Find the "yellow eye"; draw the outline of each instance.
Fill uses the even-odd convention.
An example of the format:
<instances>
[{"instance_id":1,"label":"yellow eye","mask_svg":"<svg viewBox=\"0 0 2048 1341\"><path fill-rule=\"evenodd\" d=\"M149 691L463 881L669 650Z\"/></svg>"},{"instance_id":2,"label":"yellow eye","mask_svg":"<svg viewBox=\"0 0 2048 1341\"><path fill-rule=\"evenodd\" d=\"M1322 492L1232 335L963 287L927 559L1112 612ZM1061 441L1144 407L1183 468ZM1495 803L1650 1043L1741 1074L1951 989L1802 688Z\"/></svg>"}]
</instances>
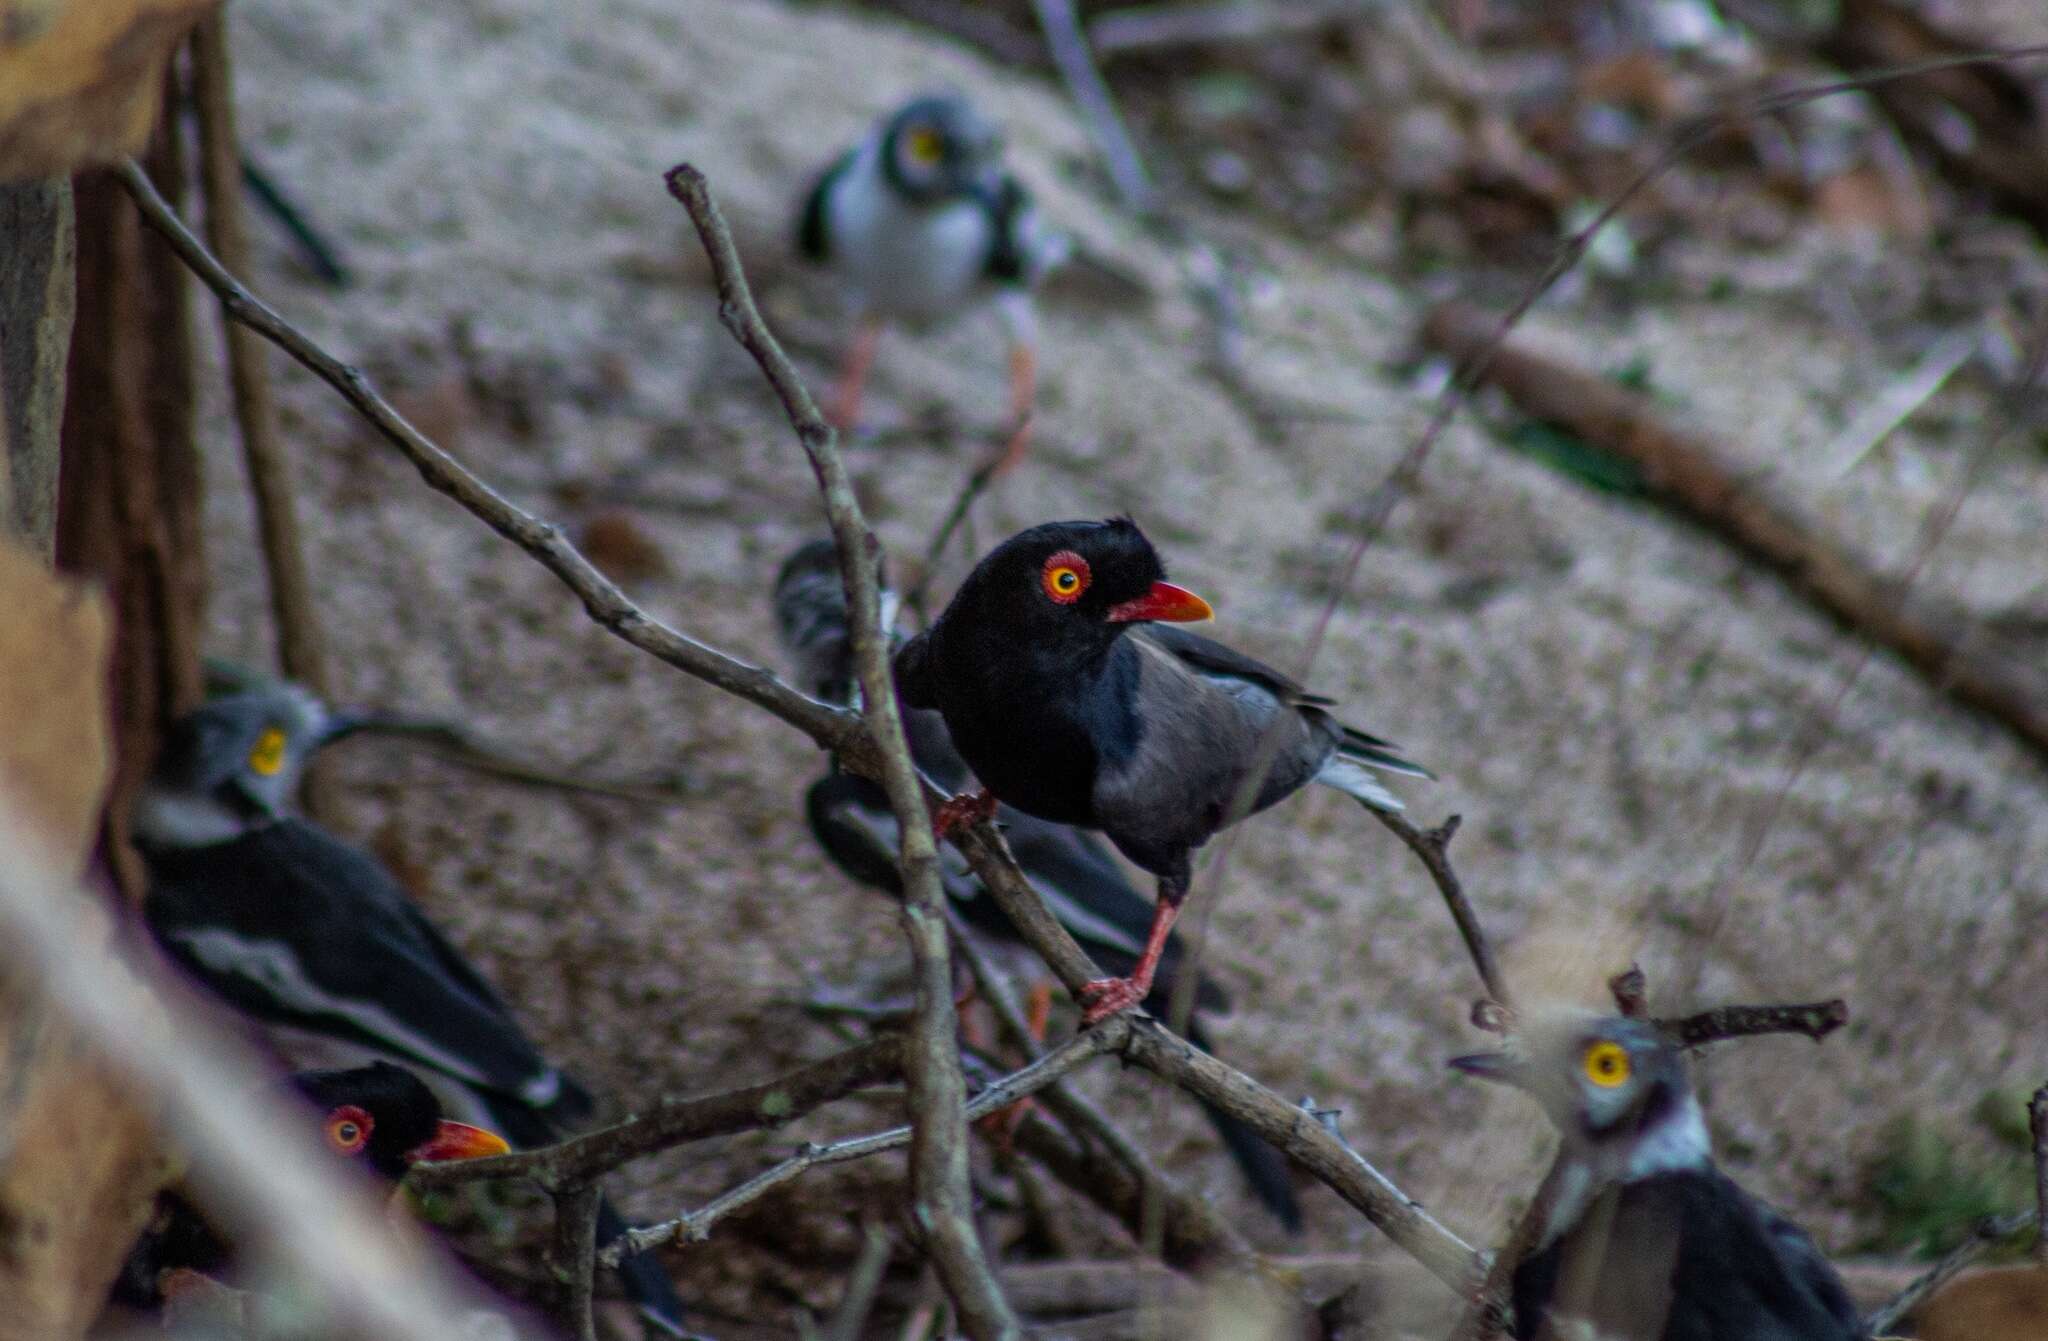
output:
<instances>
[{"instance_id":1,"label":"yellow eye","mask_svg":"<svg viewBox=\"0 0 2048 1341\"><path fill-rule=\"evenodd\" d=\"M266 777L275 776L284 765L287 739L286 733L276 726L264 729L248 755L248 767L257 774Z\"/></svg>"},{"instance_id":2,"label":"yellow eye","mask_svg":"<svg viewBox=\"0 0 2048 1341\"><path fill-rule=\"evenodd\" d=\"M941 162L945 155L945 146L943 138L939 132L930 128L920 128L911 132L907 142L907 152L913 162L923 166L934 166Z\"/></svg>"},{"instance_id":3,"label":"yellow eye","mask_svg":"<svg viewBox=\"0 0 2048 1341\"><path fill-rule=\"evenodd\" d=\"M1055 591L1061 594L1070 594L1079 589L1080 581L1078 573L1070 568L1062 568L1053 575L1052 584Z\"/></svg>"},{"instance_id":4,"label":"yellow eye","mask_svg":"<svg viewBox=\"0 0 2048 1341\"><path fill-rule=\"evenodd\" d=\"M1605 1088L1617 1087L1629 1078L1631 1067L1628 1052L1618 1044L1602 1041L1589 1047L1584 1056L1585 1075L1593 1084Z\"/></svg>"}]
</instances>

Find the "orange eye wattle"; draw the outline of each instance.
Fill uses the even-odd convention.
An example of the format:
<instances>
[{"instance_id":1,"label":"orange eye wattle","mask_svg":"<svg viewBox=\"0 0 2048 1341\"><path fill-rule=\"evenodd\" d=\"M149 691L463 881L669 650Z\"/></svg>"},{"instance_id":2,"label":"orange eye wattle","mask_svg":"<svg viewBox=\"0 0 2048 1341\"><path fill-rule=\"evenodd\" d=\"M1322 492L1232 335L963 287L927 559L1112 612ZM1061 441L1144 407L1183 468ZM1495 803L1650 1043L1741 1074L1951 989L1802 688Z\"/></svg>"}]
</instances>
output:
<instances>
[{"instance_id":1,"label":"orange eye wattle","mask_svg":"<svg viewBox=\"0 0 2048 1341\"><path fill-rule=\"evenodd\" d=\"M330 1112L325 1128L325 1134L330 1144L343 1155L354 1155L363 1148L374 1125L373 1119L361 1108L351 1105L344 1105Z\"/></svg>"},{"instance_id":2,"label":"orange eye wattle","mask_svg":"<svg viewBox=\"0 0 2048 1341\"><path fill-rule=\"evenodd\" d=\"M1091 579L1090 566L1084 558L1070 550L1063 550L1049 557L1042 568L1041 585L1046 595L1057 604L1070 604L1078 600L1089 586Z\"/></svg>"}]
</instances>

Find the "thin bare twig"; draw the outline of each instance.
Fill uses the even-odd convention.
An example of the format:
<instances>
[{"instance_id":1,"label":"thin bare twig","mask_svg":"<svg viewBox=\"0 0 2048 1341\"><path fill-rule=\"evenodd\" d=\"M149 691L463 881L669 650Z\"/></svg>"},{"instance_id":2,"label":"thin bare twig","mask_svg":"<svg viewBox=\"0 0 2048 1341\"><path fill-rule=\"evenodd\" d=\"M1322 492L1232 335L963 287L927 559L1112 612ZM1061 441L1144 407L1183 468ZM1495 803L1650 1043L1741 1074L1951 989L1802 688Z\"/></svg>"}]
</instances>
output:
<instances>
[{"instance_id":1,"label":"thin bare twig","mask_svg":"<svg viewBox=\"0 0 2048 1341\"><path fill-rule=\"evenodd\" d=\"M1109 89L1096 67L1072 0L1033 0L1034 10L1054 62L1089 127L1125 207L1142 218L1150 215L1155 208L1154 190Z\"/></svg>"},{"instance_id":2,"label":"thin bare twig","mask_svg":"<svg viewBox=\"0 0 2048 1341\"><path fill-rule=\"evenodd\" d=\"M553 1249L554 1267L567 1285L564 1301L565 1319L577 1341L597 1341L593 1308L594 1296L594 1244L601 1194L595 1183L580 1183L555 1193L556 1223Z\"/></svg>"},{"instance_id":3,"label":"thin bare twig","mask_svg":"<svg viewBox=\"0 0 2048 1341\"><path fill-rule=\"evenodd\" d=\"M806 1143L796 1154L735 1187L697 1210L656 1225L628 1231L597 1254L601 1265L615 1266L625 1257L668 1242L679 1244L703 1241L717 1221L815 1167L861 1159L912 1144L912 1126L900 1126L882 1132L841 1140L822 1146ZM965 1105L964 1114L969 1121L985 1116L1040 1090L1082 1064L1110 1050L1126 1033L1128 1027L1105 1027L1074 1038L1037 1061L990 1084Z\"/></svg>"},{"instance_id":4,"label":"thin bare twig","mask_svg":"<svg viewBox=\"0 0 2048 1341\"><path fill-rule=\"evenodd\" d=\"M713 686L752 702L801 730L863 772L879 770L878 753L858 716L809 699L771 673L690 638L646 613L569 542L560 529L519 508L419 432L378 393L359 369L339 361L252 294L206 250L159 194L142 169L130 159L114 170L148 225L158 232L220 300L229 317L268 339L340 393L382 437L399 450L433 488L445 494L542 564L578 597L592 621L629 644Z\"/></svg>"},{"instance_id":5,"label":"thin bare twig","mask_svg":"<svg viewBox=\"0 0 2048 1341\"><path fill-rule=\"evenodd\" d=\"M1865 1318L1865 1329L1871 1336L1880 1337L1889 1335L1937 1290L1991 1248L2032 1226L2035 1218L2029 1212L2016 1212L2005 1216L1987 1219L1979 1223L1968 1238L1948 1253L1886 1303Z\"/></svg>"},{"instance_id":6,"label":"thin bare twig","mask_svg":"<svg viewBox=\"0 0 2048 1341\"><path fill-rule=\"evenodd\" d=\"M1627 1018L1644 1018L1649 1014L1647 977L1638 965L1631 964L1629 968L1609 979L1608 986L1620 1014Z\"/></svg>"},{"instance_id":7,"label":"thin bare twig","mask_svg":"<svg viewBox=\"0 0 2048 1341\"><path fill-rule=\"evenodd\" d=\"M1820 1002L1753 1006L1734 1005L1714 1008L1681 1018L1655 1021L1660 1031L1675 1044L1686 1049L1695 1049L1714 1042L1774 1033L1796 1033L1818 1042L1847 1023L1850 1014L1845 1001L1838 998Z\"/></svg>"},{"instance_id":8,"label":"thin bare twig","mask_svg":"<svg viewBox=\"0 0 2048 1341\"><path fill-rule=\"evenodd\" d=\"M915 1220L964 1328L975 1338L1011 1337L1021 1329L1003 1298L974 1225L965 1121L965 1082L960 1069L943 892L939 884L938 855L921 784L904 736L890 662L891 639L880 620L880 545L867 526L831 427L819 412L792 364L758 313L730 234L700 170L680 163L664 176L670 192L688 212L712 265L723 324L754 359L775 390L816 475L835 542L848 601L853 660L862 692L864 722L881 755L879 775L898 822L903 897L900 907L916 973L916 999L905 1069L912 1110L911 1182Z\"/></svg>"},{"instance_id":9,"label":"thin bare twig","mask_svg":"<svg viewBox=\"0 0 2048 1341\"><path fill-rule=\"evenodd\" d=\"M264 349L250 332L224 313L223 324L234 411L242 443L268 578L280 662L286 675L324 697L330 691L316 604L313 600L297 520L288 453L277 432ZM217 9L201 20L194 32L192 84L198 119L207 237L212 251L230 271L247 271L248 252L242 207L242 171L234 113L232 78L225 15Z\"/></svg>"},{"instance_id":10,"label":"thin bare twig","mask_svg":"<svg viewBox=\"0 0 2048 1341\"><path fill-rule=\"evenodd\" d=\"M876 1224L865 1226L862 1248L847 1282L846 1290L824 1333L824 1341L858 1341L872 1306L893 1248L892 1237Z\"/></svg>"},{"instance_id":11,"label":"thin bare twig","mask_svg":"<svg viewBox=\"0 0 2048 1341\"><path fill-rule=\"evenodd\" d=\"M1249 1241L1205 1200L1190 1195L1103 1112L1071 1086L1061 1081L1045 1089L1041 1100L1078 1134L1093 1138L1116 1167L1108 1170L1081 1148L1032 1143L1030 1125L1018 1132L1020 1148L1040 1159L1061 1180L1120 1219L1138 1242L1144 1242L1144 1207L1147 1200L1156 1201L1164 1219L1164 1255L1174 1265L1190 1269L1216 1264L1220 1260L1247 1263L1255 1256ZM955 940L975 982L978 995L988 1004L1007 1043L1032 1060L1041 1053L1007 981L967 935Z\"/></svg>"},{"instance_id":12,"label":"thin bare twig","mask_svg":"<svg viewBox=\"0 0 2048 1341\"><path fill-rule=\"evenodd\" d=\"M704 1096L660 1099L651 1109L612 1126L542 1148L481 1159L414 1165L407 1177L416 1188L431 1189L487 1179L525 1177L550 1190L590 1181L631 1161L687 1143L719 1136L779 1127L854 1092L899 1077L905 1045L900 1035L888 1034L763 1083Z\"/></svg>"},{"instance_id":13,"label":"thin bare twig","mask_svg":"<svg viewBox=\"0 0 2048 1341\"><path fill-rule=\"evenodd\" d=\"M1161 3L1103 11L1088 26L1088 35L1096 54L1103 56L1181 46L1248 41L1303 34L1349 20L1354 22L1379 5L1373 0L1311 0L1307 3L1243 3L1239 0L1198 0L1194 3Z\"/></svg>"},{"instance_id":14,"label":"thin bare twig","mask_svg":"<svg viewBox=\"0 0 2048 1341\"><path fill-rule=\"evenodd\" d=\"M1512 1009L1513 1003L1492 948L1449 857L1449 846L1463 819L1454 814L1434 829L1420 830L1402 815L1367 806L1363 807L1402 840L1415 853L1438 886L1491 1001Z\"/></svg>"}]
</instances>

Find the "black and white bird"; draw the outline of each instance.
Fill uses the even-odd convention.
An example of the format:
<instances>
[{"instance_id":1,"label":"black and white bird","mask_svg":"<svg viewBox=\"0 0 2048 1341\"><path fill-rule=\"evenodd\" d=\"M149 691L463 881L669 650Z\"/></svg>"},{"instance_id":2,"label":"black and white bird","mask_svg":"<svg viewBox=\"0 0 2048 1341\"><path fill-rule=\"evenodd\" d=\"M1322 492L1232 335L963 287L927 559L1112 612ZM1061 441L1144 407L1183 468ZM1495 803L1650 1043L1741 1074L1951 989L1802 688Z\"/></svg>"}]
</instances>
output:
<instances>
[{"instance_id":1,"label":"black and white bird","mask_svg":"<svg viewBox=\"0 0 2048 1341\"><path fill-rule=\"evenodd\" d=\"M289 1088L310 1107L309 1120L318 1121L323 1142L335 1157L359 1166L387 1182L396 1183L414 1162L470 1159L505 1153L510 1146L494 1132L443 1118L441 1102L417 1075L405 1068L380 1061L361 1068L299 1072L288 1079ZM175 1189L161 1195L156 1215L125 1261L112 1291L116 1301L137 1308L161 1304L165 1272L186 1271L218 1276L231 1262L231 1245L193 1201Z\"/></svg>"},{"instance_id":2,"label":"black and white bird","mask_svg":"<svg viewBox=\"0 0 2048 1341\"><path fill-rule=\"evenodd\" d=\"M992 798L1041 819L1102 831L1124 856L1158 877L1157 902L1142 953L1128 976L1090 984L1086 1018L1092 1022L1145 1000L1171 927L1192 881L1192 853L1224 826L1279 802L1314 781L1344 791L1370 808L1397 812L1402 804L1379 780L1382 773L1431 776L1388 742L1336 721L1330 699L1312 693L1277 670L1222 644L1163 624L1207 620L1213 612L1204 599L1167 581L1160 556L1133 521L1049 522L1015 535L980 560L934 625L902 646L893 661L897 688L908 706L940 712L957 750L987 792L942 809L940 828L987 812Z\"/></svg>"},{"instance_id":3,"label":"black and white bird","mask_svg":"<svg viewBox=\"0 0 2048 1341\"><path fill-rule=\"evenodd\" d=\"M799 251L840 279L856 327L831 412L838 426L849 431L857 425L862 395L884 323L933 325L992 299L1009 331L1012 431L999 470L1014 464L1027 444L1036 381L1034 286L1067 256L1066 240L1043 225L1025 187L1003 167L1001 137L996 127L962 95L944 91L915 97L884 118L865 138L825 168L803 201L798 227Z\"/></svg>"},{"instance_id":4,"label":"black and white bird","mask_svg":"<svg viewBox=\"0 0 2048 1341\"><path fill-rule=\"evenodd\" d=\"M292 812L295 789L312 754L364 720L335 712L294 684L217 697L174 724L132 814L131 829L149 871L144 920L170 957L214 995L266 1027L285 1054L340 1065L390 1058L421 1070L453 1113L495 1129L521 1148L551 1143L594 1111L590 1094L541 1055L500 997L414 904L375 857ZM644 1316L673 1335L683 1335L681 1303L659 1265L645 1255L629 1258L620 1272ZM599 1236L606 1243L624 1229L608 1201L600 1209Z\"/></svg>"},{"instance_id":5,"label":"black and white bird","mask_svg":"<svg viewBox=\"0 0 2048 1341\"><path fill-rule=\"evenodd\" d=\"M1517 1341L1594 1334L1606 1341L1864 1341L1866 1333L1837 1274L1802 1229L1746 1193L1714 1165L1701 1107L1689 1083L1681 1053L1647 1021L1570 1010L1540 1015L1524 1024L1509 1050L1455 1058L1450 1065L1470 1075L1518 1086L1534 1097L1560 1133L1561 1147L1545 1188L1550 1212L1532 1251L1517 1267L1512 1282Z\"/></svg>"},{"instance_id":6,"label":"black and white bird","mask_svg":"<svg viewBox=\"0 0 2048 1341\"><path fill-rule=\"evenodd\" d=\"M1040 893L1053 913L1092 957L1114 972L1129 972L1142 954L1151 911L1104 843L1091 834L1003 807L995 815L1020 869ZM805 544L784 561L774 586L774 608L781 641L796 667L798 685L821 700L851 707L857 703L846 603L833 542L823 539ZM876 782L834 767L808 789L805 809L813 834L832 861L852 879L900 898L899 829L886 794ZM1209 1119L1261 1202L1289 1230L1298 1229L1302 1218L1285 1162L1260 1136L1219 1110L1204 1106ZM941 848L941 885L962 922L999 946L1023 946L1023 935L982 887L959 852L948 844ZM905 709L902 718L913 759L923 773L953 792L976 785L936 711ZM1205 1051L1213 1050L1200 1013L1228 1011L1230 1003L1218 984L1205 976L1199 980L1187 1037ZM1149 1004L1164 1012L1180 968L1179 944L1168 941ZM884 591L884 623L893 627L894 594Z\"/></svg>"}]
</instances>

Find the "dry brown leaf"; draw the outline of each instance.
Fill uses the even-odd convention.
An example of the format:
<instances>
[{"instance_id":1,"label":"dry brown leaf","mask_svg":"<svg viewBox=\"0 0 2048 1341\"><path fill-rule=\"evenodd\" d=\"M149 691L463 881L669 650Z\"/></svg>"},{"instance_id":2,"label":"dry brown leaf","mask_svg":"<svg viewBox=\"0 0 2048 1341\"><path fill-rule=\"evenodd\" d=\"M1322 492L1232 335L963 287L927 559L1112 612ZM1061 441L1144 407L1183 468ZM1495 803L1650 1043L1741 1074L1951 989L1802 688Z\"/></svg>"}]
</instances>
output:
<instances>
[{"instance_id":1,"label":"dry brown leaf","mask_svg":"<svg viewBox=\"0 0 2048 1341\"><path fill-rule=\"evenodd\" d=\"M0 182L33 180L115 160L141 150L162 101L162 84L170 53L199 17L219 0L0 0Z\"/></svg>"},{"instance_id":2,"label":"dry brown leaf","mask_svg":"<svg viewBox=\"0 0 2048 1341\"><path fill-rule=\"evenodd\" d=\"M11 543L0 541L0 784L27 807L74 872L80 871L96 835L111 763L105 673L110 641L110 618L104 597L84 584L52 575L39 561Z\"/></svg>"},{"instance_id":3,"label":"dry brown leaf","mask_svg":"<svg viewBox=\"0 0 2048 1341\"><path fill-rule=\"evenodd\" d=\"M0 1045L7 1058L0 1105L0 1341L74 1336L91 1320L168 1171L149 1121L124 1085L19 978L0 977ZM99 827L110 769L106 677L111 623L105 599L85 584L55 576L11 542L0 540L0 788L22 807L72 871L82 870ZM140 985L123 972L116 977L132 995L137 1029L163 1029L161 1009ZM109 925L102 909L93 908L78 953L105 955Z\"/></svg>"}]
</instances>

